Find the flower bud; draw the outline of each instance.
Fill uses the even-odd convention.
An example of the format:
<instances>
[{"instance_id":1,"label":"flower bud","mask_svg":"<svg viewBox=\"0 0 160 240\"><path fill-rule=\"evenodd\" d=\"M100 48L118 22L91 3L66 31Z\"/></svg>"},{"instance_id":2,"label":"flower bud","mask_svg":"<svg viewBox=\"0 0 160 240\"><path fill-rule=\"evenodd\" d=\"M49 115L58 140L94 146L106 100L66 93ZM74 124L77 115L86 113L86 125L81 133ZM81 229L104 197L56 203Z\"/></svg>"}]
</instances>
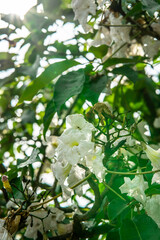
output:
<instances>
[{"instance_id":1,"label":"flower bud","mask_svg":"<svg viewBox=\"0 0 160 240\"><path fill-rule=\"evenodd\" d=\"M3 175L2 178L3 187L7 190L6 191L11 193L12 191L11 185L10 184L8 180L8 177L5 175Z\"/></svg>"}]
</instances>

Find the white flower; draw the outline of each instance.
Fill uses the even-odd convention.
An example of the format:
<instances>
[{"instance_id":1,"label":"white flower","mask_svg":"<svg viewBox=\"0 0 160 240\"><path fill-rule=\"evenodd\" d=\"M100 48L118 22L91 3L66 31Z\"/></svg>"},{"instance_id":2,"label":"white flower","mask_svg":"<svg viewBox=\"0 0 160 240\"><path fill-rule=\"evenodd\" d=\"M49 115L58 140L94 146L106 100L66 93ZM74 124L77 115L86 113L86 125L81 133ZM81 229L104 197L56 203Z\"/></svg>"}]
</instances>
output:
<instances>
[{"instance_id":1,"label":"white flower","mask_svg":"<svg viewBox=\"0 0 160 240\"><path fill-rule=\"evenodd\" d=\"M156 222L159 227L160 227L160 195L152 195L152 196L150 199L148 196L146 203L144 207L147 213L147 215L148 215Z\"/></svg>"},{"instance_id":2,"label":"white flower","mask_svg":"<svg viewBox=\"0 0 160 240\"><path fill-rule=\"evenodd\" d=\"M103 160L104 156L104 153L103 155L100 149L99 151L95 151L91 152L91 154L86 157L86 165L90 170L90 171L94 173L99 180L102 181L104 177L105 172L105 168L104 168L102 160Z\"/></svg>"},{"instance_id":3,"label":"white flower","mask_svg":"<svg viewBox=\"0 0 160 240\"><path fill-rule=\"evenodd\" d=\"M85 31L87 32L92 29L87 23L87 19L89 14L95 15L96 13L96 5L95 0L86 0L88 1L80 0L72 0L72 7L75 14L75 18L74 19L79 21L79 22L82 26L84 30Z\"/></svg>"},{"instance_id":4,"label":"white flower","mask_svg":"<svg viewBox=\"0 0 160 240\"><path fill-rule=\"evenodd\" d=\"M60 184L64 183L64 182L68 176L72 167L72 165L67 162L63 162L57 161L51 165L52 169L53 172L55 177L56 177Z\"/></svg>"},{"instance_id":5,"label":"white flower","mask_svg":"<svg viewBox=\"0 0 160 240\"><path fill-rule=\"evenodd\" d=\"M138 175L134 177L135 178L131 180L130 178L126 177L124 177L124 179L125 183L120 187L120 191L123 193L127 193L128 196L135 198L135 199L143 204L144 204L146 200L146 196L144 192L148 187L148 183L144 181L144 179L142 175Z\"/></svg>"},{"instance_id":6,"label":"white flower","mask_svg":"<svg viewBox=\"0 0 160 240\"><path fill-rule=\"evenodd\" d=\"M86 136L86 140L91 140L92 135L92 131L96 130L95 129L95 127L90 123L85 120L83 115L81 114L72 114L74 115L70 115L66 117L66 129L70 129L70 128L82 131Z\"/></svg>"},{"instance_id":7,"label":"white flower","mask_svg":"<svg viewBox=\"0 0 160 240\"><path fill-rule=\"evenodd\" d=\"M27 230L26 228L25 236L28 238L37 239L37 233L38 231L42 234L47 231L50 230L54 235L55 230L57 230L57 221L61 221L65 218L64 217L63 211L60 210L56 208L49 208L49 211L43 209L39 210L33 212L32 216L29 216L26 221L27 225ZM43 223L42 221L43 218Z\"/></svg>"},{"instance_id":8,"label":"white flower","mask_svg":"<svg viewBox=\"0 0 160 240\"><path fill-rule=\"evenodd\" d=\"M80 160L82 158L89 154L94 148L94 143L89 141L87 138L86 140L87 134L84 133L86 132L83 132L77 129L75 129L69 128L71 129L67 129L59 138L59 144L57 148L57 159L63 159L65 160L72 165L73 165L77 164Z\"/></svg>"},{"instance_id":9,"label":"white flower","mask_svg":"<svg viewBox=\"0 0 160 240\"><path fill-rule=\"evenodd\" d=\"M10 234L7 230L8 229L3 228L5 227L0 227L0 239L3 240L13 240L12 236Z\"/></svg>"},{"instance_id":10,"label":"white flower","mask_svg":"<svg viewBox=\"0 0 160 240\"><path fill-rule=\"evenodd\" d=\"M129 35L131 28L130 26L126 27L116 27L112 26L114 27L110 27L110 36L112 40L113 44L114 42L112 49L112 53L119 49L119 51L113 56L120 57L126 56L125 55L127 49L127 45L123 46L120 50L119 48L125 43L130 43L130 37ZM122 25L122 21L123 17L122 16L116 17L115 17L113 13L110 13L109 16L109 21L110 25Z\"/></svg>"},{"instance_id":11,"label":"white flower","mask_svg":"<svg viewBox=\"0 0 160 240\"><path fill-rule=\"evenodd\" d=\"M146 145L146 149L143 151L145 151L147 156L150 160L154 170L160 169L160 149L156 150L155 150L148 145Z\"/></svg>"},{"instance_id":12,"label":"white flower","mask_svg":"<svg viewBox=\"0 0 160 240\"><path fill-rule=\"evenodd\" d=\"M58 162L58 161L52 164L52 168L53 172L59 183L62 189L63 195L63 199L68 199L73 194L73 190L70 188L74 185L80 181L85 177L85 171L77 165L72 166L72 165L66 162L66 164L63 160L63 162ZM82 195L82 188L83 187L79 186L75 188L76 193L80 196Z\"/></svg>"},{"instance_id":13,"label":"white flower","mask_svg":"<svg viewBox=\"0 0 160 240\"><path fill-rule=\"evenodd\" d=\"M160 169L160 149L156 150L155 150L148 145L145 145L146 149L143 151L145 151L147 156L150 160L151 162L152 167L153 165L153 171L156 170ZM152 179L152 183L156 182L159 183L160 183L160 172L158 172L154 174Z\"/></svg>"},{"instance_id":14,"label":"white flower","mask_svg":"<svg viewBox=\"0 0 160 240\"><path fill-rule=\"evenodd\" d=\"M152 58L153 57L157 54L160 47L160 41L156 40L152 37L148 35L146 35L141 38L143 44L143 48L145 52L148 56Z\"/></svg>"},{"instance_id":15,"label":"white flower","mask_svg":"<svg viewBox=\"0 0 160 240\"><path fill-rule=\"evenodd\" d=\"M155 32L157 32L160 36L160 20L157 22L155 22L151 24L151 26Z\"/></svg>"},{"instance_id":16,"label":"white flower","mask_svg":"<svg viewBox=\"0 0 160 240\"><path fill-rule=\"evenodd\" d=\"M54 162L52 165L52 169L55 177L57 178L59 183L61 186L63 194L63 198L68 199L74 191L70 188L85 177L85 171L76 164L81 163L82 165L85 161L85 158L89 155L93 155L95 144L91 141L92 135L92 131L96 129L94 127L91 123L87 122L81 114L75 114L73 115L67 116L66 121L66 129L58 139L58 148L57 146ZM83 190L79 187L75 189L77 194L81 195Z\"/></svg>"},{"instance_id":17,"label":"white flower","mask_svg":"<svg viewBox=\"0 0 160 240\"><path fill-rule=\"evenodd\" d=\"M3 240L12 240L12 237L6 228L3 227L5 223L5 220L4 219L0 219L0 239Z\"/></svg>"},{"instance_id":18,"label":"white flower","mask_svg":"<svg viewBox=\"0 0 160 240\"><path fill-rule=\"evenodd\" d=\"M153 126L156 128L160 128L160 117L158 117L156 118L155 119L153 123Z\"/></svg>"},{"instance_id":19,"label":"white flower","mask_svg":"<svg viewBox=\"0 0 160 240\"><path fill-rule=\"evenodd\" d=\"M73 167L72 168L70 172L67 180L69 187L71 187L79 182L83 179L85 178L85 170L80 167L76 165ZM80 196L82 196L83 193L82 188L82 183L81 185L76 187L75 190L76 194Z\"/></svg>"},{"instance_id":20,"label":"white flower","mask_svg":"<svg viewBox=\"0 0 160 240\"><path fill-rule=\"evenodd\" d=\"M54 157L55 153L55 151L58 145L58 141L56 136L51 136L47 138L47 143L46 152L46 156L51 159Z\"/></svg>"},{"instance_id":21,"label":"white flower","mask_svg":"<svg viewBox=\"0 0 160 240\"><path fill-rule=\"evenodd\" d=\"M105 45L110 45L111 43L110 33L108 29L102 26L102 27L99 28L96 34L93 39L93 40L89 45L89 47L94 46L99 46L104 44Z\"/></svg>"}]
</instances>

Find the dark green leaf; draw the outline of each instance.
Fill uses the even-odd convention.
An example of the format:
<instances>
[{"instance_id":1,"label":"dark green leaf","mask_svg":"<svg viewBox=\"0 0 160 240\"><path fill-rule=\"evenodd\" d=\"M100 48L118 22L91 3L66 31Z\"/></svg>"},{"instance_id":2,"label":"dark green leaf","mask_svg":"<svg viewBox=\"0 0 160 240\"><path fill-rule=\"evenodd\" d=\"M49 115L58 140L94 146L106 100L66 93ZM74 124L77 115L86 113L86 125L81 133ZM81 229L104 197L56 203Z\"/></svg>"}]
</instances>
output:
<instances>
[{"instance_id":1,"label":"dark green leaf","mask_svg":"<svg viewBox=\"0 0 160 240\"><path fill-rule=\"evenodd\" d=\"M112 72L115 74L118 74L126 76L126 77L134 83L137 81L138 77L138 73L128 66L126 65L123 66L118 68L114 68Z\"/></svg>"},{"instance_id":2,"label":"dark green leaf","mask_svg":"<svg viewBox=\"0 0 160 240\"><path fill-rule=\"evenodd\" d=\"M127 208L128 208L128 203L125 201L119 198L115 198L117 199L112 200L110 204L108 206L108 215L111 221L113 220Z\"/></svg>"},{"instance_id":3,"label":"dark green leaf","mask_svg":"<svg viewBox=\"0 0 160 240\"><path fill-rule=\"evenodd\" d=\"M160 194L160 184L154 183L154 184L149 187L149 188L145 190L145 194L147 195Z\"/></svg>"},{"instance_id":4,"label":"dark green leaf","mask_svg":"<svg viewBox=\"0 0 160 240\"><path fill-rule=\"evenodd\" d=\"M43 134L45 137L46 131L47 131L53 117L56 111L54 99L52 99L47 105L45 112L45 114L43 120L44 127Z\"/></svg>"},{"instance_id":5,"label":"dark green leaf","mask_svg":"<svg viewBox=\"0 0 160 240\"><path fill-rule=\"evenodd\" d=\"M148 0L150 1L146 0L142 0L143 9L147 11L153 18L155 11L159 11L160 9L160 2L159 2L155 0Z\"/></svg>"},{"instance_id":6,"label":"dark green leaf","mask_svg":"<svg viewBox=\"0 0 160 240\"><path fill-rule=\"evenodd\" d=\"M14 199L24 199L23 190L22 181L19 177L14 179L11 181L11 184L14 197L16 198Z\"/></svg>"},{"instance_id":7,"label":"dark green leaf","mask_svg":"<svg viewBox=\"0 0 160 240\"><path fill-rule=\"evenodd\" d=\"M88 77L88 80L86 77L86 80L83 91L83 94L87 100L91 102L93 104L97 103L98 101L99 96L103 91L104 90L105 92L106 85L109 79L108 76L104 75L99 78L93 79L92 78L90 82Z\"/></svg>"},{"instance_id":8,"label":"dark green leaf","mask_svg":"<svg viewBox=\"0 0 160 240\"><path fill-rule=\"evenodd\" d=\"M26 101L31 101L35 94L37 94L38 91L43 88L50 82L65 71L66 70L74 66L79 64L79 63L73 60L67 60L63 61L51 64L49 67L47 67L41 75L29 84L29 85L25 90L21 97L20 98L19 103L20 105L23 101L28 100Z\"/></svg>"},{"instance_id":9,"label":"dark green leaf","mask_svg":"<svg viewBox=\"0 0 160 240\"><path fill-rule=\"evenodd\" d=\"M149 216L145 215L137 215L137 216L132 219L134 220L127 219L123 220L123 222L120 229L120 239L123 240L154 240L159 240L160 238L160 230L157 225Z\"/></svg>"},{"instance_id":10,"label":"dark green leaf","mask_svg":"<svg viewBox=\"0 0 160 240\"><path fill-rule=\"evenodd\" d=\"M32 152L31 156L25 161L24 161L21 163L16 163L18 164L18 168L22 168L31 164L38 161L41 161L38 155L39 154L39 150L38 149L34 149Z\"/></svg>"},{"instance_id":11,"label":"dark green leaf","mask_svg":"<svg viewBox=\"0 0 160 240\"><path fill-rule=\"evenodd\" d=\"M84 71L85 70L81 69L80 70L67 73L66 75L61 76L58 80L55 85L54 94L54 100L57 113L58 112L59 112L62 105L71 97L78 94L82 91L85 80L85 76Z\"/></svg>"}]
</instances>

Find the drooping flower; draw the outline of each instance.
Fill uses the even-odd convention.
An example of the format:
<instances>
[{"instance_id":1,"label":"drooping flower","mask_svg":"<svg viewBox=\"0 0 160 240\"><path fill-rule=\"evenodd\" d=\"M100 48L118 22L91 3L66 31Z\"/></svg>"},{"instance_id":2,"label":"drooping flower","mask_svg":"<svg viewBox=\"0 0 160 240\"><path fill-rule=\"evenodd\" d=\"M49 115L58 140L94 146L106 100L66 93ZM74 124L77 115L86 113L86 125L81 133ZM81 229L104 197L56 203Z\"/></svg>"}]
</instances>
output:
<instances>
[{"instance_id":1,"label":"drooping flower","mask_svg":"<svg viewBox=\"0 0 160 240\"><path fill-rule=\"evenodd\" d=\"M54 157L56 148L57 148L58 144L57 137L55 136L51 136L47 138L47 144L48 142L46 149L46 155L47 157L52 159Z\"/></svg>"},{"instance_id":2,"label":"drooping flower","mask_svg":"<svg viewBox=\"0 0 160 240\"><path fill-rule=\"evenodd\" d=\"M86 165L90 170L90 171L94 173L99 180L102 181L104 177L105 172L105 168L104 168L102 160L103 160L104 156L105 155L101 152L100 148L98 151L94 151L89 154L86 158L85 161L86 159Z\"/></svg>"},{"instance_id":3,"label":"drooping flower","mask_svg":"<svg viewBox=\"0 0 160 240\"><path fill-rule=\"evenodd\" d=\"M145 147L144 152L145 150L147 157L150 159L151 163L152 167L153 165L153 170L152 168L153 172L155 170L159 170L160 168L160 149L156 150L155 150L148 145L145 145ZM154 174L152 179L152 183L157 182L155 183L160 183L160 172L158 172Z\"/></svg>"},{"instance_id":4,"label":"drooping flower","mask_svg":"<svg viewBox=\"0 0 160 240\"><path fill-rule=\"evenodd\" d=\"M150 160L154 170L160 169L160 149L156 150L155 150L148 145L144 146L147 147L143 150L145 151L147 156Z\"/></svg>"},{"instance_id":5,"label":"drooping flower","mask_svg":"<svg viewBox=\"0 0 160 240\"><path fill-rule=\"evenodd\" d=\"M144 179L142 175L139 175L135 176L132 180L128 177L124 177L124 180L125 182L120 188L121 193L127 193L128 196L135 198L135 199L143 204L144 204L146 200L146 196L144 191L148 188L148 183L144 181Z\"/></svg>"}]
</instances>

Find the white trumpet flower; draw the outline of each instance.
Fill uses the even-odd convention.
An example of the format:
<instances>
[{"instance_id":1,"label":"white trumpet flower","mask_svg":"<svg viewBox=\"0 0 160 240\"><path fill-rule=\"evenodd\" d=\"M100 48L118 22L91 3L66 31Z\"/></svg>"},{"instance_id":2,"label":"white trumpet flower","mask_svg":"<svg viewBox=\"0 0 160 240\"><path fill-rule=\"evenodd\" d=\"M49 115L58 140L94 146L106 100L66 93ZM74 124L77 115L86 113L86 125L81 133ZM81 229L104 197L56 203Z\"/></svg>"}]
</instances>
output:
<instances>
[{"instance_id":1,"label":"white trumpet flower","mask_svg":"<svg viewBox=\"0 0 160 240\"><path fill-rule=\"evenodd\" d=\"M143 204L144 204L146 200L146 196L144 191L148 188L148 183L144 181L144 179L142 175L139 175L135 176L132 180L128 177L124 177L124 180L125 182L120 188L121 193L127 193L128 196L135 198L135 199Z\"/></svg>"}]
</instances>

